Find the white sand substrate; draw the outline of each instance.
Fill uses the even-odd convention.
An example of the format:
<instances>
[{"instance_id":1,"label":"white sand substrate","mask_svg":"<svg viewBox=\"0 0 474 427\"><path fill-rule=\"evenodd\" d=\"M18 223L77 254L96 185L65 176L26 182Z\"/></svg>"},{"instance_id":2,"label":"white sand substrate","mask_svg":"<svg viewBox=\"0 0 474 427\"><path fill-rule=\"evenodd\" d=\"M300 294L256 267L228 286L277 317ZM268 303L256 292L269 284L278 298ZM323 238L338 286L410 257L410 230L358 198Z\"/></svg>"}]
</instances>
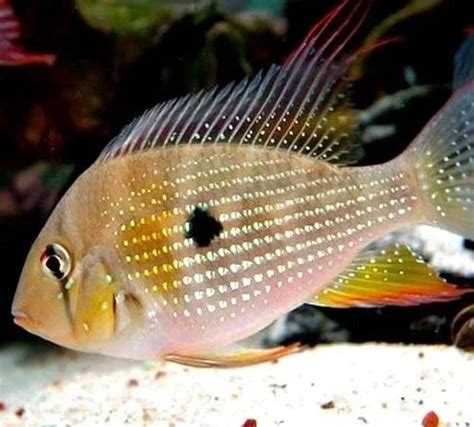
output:
<instances>
[{"instance_id":1,"label":"white sand substrate","mask_svg":"<svg viewBox=\"0 0 474 427\"><path fill-rule=\"evenodd\" d=\"M13 347L0 350L0 426L175 426L206 426L241 427L247 419L256 419L258 427L275 426L355 427L359 426L396 427L421 426L424 415L433 410L440 418L440 426L474 427L474 356L451 347L437 346L411 346L372 344L359 345L341 344L321 346L281 359L277 362L236 369L201 369L185 367L170 363L154 362L139 363L62 351L47 351L41 348Z\"/></svg>"}]
</instances>

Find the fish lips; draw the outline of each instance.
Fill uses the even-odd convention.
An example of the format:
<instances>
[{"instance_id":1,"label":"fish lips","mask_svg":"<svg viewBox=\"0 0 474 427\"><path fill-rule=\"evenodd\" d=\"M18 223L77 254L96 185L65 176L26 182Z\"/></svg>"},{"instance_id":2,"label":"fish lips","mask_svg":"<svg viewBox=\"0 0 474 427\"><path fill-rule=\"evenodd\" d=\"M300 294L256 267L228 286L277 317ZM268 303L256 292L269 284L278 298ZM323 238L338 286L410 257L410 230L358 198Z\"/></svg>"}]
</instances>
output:
<instances>
[{"instance_id":1,"label":"fish lips","mask_svg":"<svg viewBox=\"0 0 474 427\"><path fill-rule=\"evenodd\" d=\"M29 332L36 334L37 334L36 329L37 331L36 324L32 318L23 312L19 310L13 309L12 312L13 318L13 322L18 326L24 329Z\"/></svg>"}]
</instances>

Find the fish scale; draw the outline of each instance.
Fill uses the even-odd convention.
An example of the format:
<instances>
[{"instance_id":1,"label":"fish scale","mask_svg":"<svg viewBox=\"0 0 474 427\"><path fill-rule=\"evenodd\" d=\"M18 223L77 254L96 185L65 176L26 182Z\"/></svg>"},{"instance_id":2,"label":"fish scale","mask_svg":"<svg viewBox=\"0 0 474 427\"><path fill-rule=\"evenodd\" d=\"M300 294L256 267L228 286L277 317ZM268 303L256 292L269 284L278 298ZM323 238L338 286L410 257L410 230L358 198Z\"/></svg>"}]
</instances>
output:
<instances>
[{"instance_id":1,"label":"fish scale","mask_svg":"<svg viewBox=\"0 0 474 427\"><path fill-rule=\"evenodd\" d=\"M233 340L249 329L240 315L247 312L249 320L259 317L259 322L269 322L264 309L270 299L279 302L279 310L289 310L315 291L313 277L317 273L321 289L347 266L347 252L357 252L371 241L406 222L417 200L408 189L412 186L407 175L401 174L392 177L379 167L341 170L304 157L294 157L285 152L261 148L235 147L219 144L208 146L171 147L154 156L138 154L127 159L126 168L141 170L140 174L129 172L136 179L127 183L122 190L108 196L103 212L104 226L109 228L130 282L139 283L146 297L149 313L180 322L181 327L195 329L195 340L202 344L207 334L231 330ZM222 234L214 239L209 247L199 249L185 235L185 224L194 206L208 206L212 215L221 220L224 228ZM204 159L224 159L226 167L212 166ZM121 168L125 164L119 160L115 163L107 164L107 168ZM176 165L168 170L157 167L164 164ZM392 190L386 190L389 182Z\"/></svg>"}]
</instances>

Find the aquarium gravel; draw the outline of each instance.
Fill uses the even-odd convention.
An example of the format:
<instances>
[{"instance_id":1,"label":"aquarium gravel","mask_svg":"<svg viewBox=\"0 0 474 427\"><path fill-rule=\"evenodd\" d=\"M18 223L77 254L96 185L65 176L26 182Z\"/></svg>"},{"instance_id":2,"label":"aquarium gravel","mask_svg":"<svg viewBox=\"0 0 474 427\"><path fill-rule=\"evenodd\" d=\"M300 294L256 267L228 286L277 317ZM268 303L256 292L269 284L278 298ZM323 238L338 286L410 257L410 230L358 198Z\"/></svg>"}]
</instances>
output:
<instances>
[{"instance_id":1,"label":"aquarium gravel","mask_svg":"<svg viewBox=\"0 0 474 427\"><path fill-rule=\"evenodd\" d=\"M357 345L342 344L320 346L278 361L239 369L220 370L188 368L173 364L160 362L138 363L60 351L45 352L21 347L10 347L0 352L0 426L103 426L220 426L239 427L254 419L258 426L345 426L409 427L421 426L426 415L433 411L439 419L439 427L469 427L474 423L474 409L472 402L474 383L468 379L474 367L474 355L464 353L452 347L436 346L408 346L375 344Z\"/></svg>"}]
</instances>

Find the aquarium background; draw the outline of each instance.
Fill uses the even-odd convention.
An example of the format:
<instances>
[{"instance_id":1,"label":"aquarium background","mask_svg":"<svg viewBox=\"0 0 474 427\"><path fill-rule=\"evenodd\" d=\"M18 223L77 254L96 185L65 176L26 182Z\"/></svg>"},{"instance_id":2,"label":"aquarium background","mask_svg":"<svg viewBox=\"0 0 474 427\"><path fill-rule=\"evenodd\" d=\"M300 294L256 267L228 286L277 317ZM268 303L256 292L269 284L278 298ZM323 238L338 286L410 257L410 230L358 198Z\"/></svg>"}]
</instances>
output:
<instances>
[{"instance_id":1,"label":"aquarium background","mask_svg":"<svg viewBox=\"0 0 474 427\"><path fill-rule=\"evenodd\" d=\"M272 64L282 62L316 21L339 0L226 0L210 2L200 1L122 0L16 0L11 3L22 26L22 43L28 50L53 54L56 60L53 65L17 66L0 66L0 341L0 345L17 340L38 340L11 323L10 306L24 260L31 245L58 199L80 173L90 166L107 142L134 117L163 100L240 79ZM375 37L396 38L394 42L367 55L351 72L353 106L360 116L359 137L366 143L363 164L379 163L390 159L403 149L451 94L454 54L468 34L474 31L474 6L470 0L376 0L355 46ZM474 302L474 298L466 297L460 301L406 308L332 310L303 306L273 327L266 338L269 343L300 341L311 344L339 341L377 341L419 343L449 343L452 318L463 308ZM455 265L443 269L444 276L461 285L474 285L474 277L459 272L467 270ZM474 255L472 242L460 240L460 250Z\"/></svg>"}]
</instances>

